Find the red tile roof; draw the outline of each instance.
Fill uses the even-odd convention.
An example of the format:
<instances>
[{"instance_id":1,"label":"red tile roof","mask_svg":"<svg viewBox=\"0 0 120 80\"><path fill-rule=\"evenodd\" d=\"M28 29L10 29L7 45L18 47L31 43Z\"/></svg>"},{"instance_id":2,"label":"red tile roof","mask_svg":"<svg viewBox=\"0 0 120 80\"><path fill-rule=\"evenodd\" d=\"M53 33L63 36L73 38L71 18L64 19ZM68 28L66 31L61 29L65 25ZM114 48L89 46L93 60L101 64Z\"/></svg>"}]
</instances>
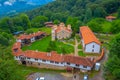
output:
<instances>
[{"instance_id":1,"label":"red tile roof","mask_svg":"<svg viewBox=\"0 0 120 80\"><path fill-rule=\"evenodd\" d=\"M71 33L72 31L71 29L68 29L68 27L65 26L64 23L60 23L60 25L59 26L55 25L52 28L55 29L55 32L58 33L64 30L64 31L67 31L68 32ZM56 28L56 29L55 28Z\"/></svg>"},{"instance_id":2,"label":"red tile roof","mask_svg":"<svg viewBox=\"0 0 120 80\"><path fill-rule=\"evenodd\" d=\"M106 19L116 19L116 17L109 15L111 16L106 16Z\"/></svg>"},{"instance_id":3,"label":"red tile roof","mask_svg":"<svg viewBox=\"0 0 120 80\"><path fill-rule=\"evenodd\" d=\"M94 42L100 45L101 45L100 41L98 40L94 34L90 29L90 28L86 26L82 26L81 28L80 26L80 32L84 41L84 44L88 44L92 42Z\"/></svg>"},{"instance_id":4,"label":"red tile roof","mask_svg":"<svg viewBox=\"0 0 120 80\"><path fill-rule=\"evenodd\" d=\"M70 55L61 55L54 51L50 52L51 53L44 52L40 52L36 51L28 50L24 52L21 50L21 43L20 42L16 42L13 46L12 51L14 56L22 56L26 57L39 59L52 61L61 62L68 62L81 65L93 67L94 61L93 63L90 59L82 57L78 57ZM14 51L14 49L17 49L17 52Z\"/></svg>"},{"instance_id":5,"label":"red tile roof","mask_svg":"<svg viewBox=\"0 0 120 80\"><path fill-rule=\"evenodd\" d=\"M25 54L21 54L26 57L39 59L46 60L59 62L63 62L64 56L61 55L56 53L57 52L46 53L48 52L41 52L29 50L28 50L23 53Z\"/></svg>"},{"instance_id":6,"label":"red tile roof","mask_svg":"<svg viewBox=\"0 0 120 80\"><path fill-rule=\"evenodd\" d=\"M94 64L93 63L90 59L82 57L74 56L66 55L64 59L65 62L67 62L80 65L93 67Z\"/></svg>"},{"instance_id":7,"label":"red tile roof","mask_svg":"<svg viewBox=\"0 0 120 80\"><path fill-rule=\"evenodd\" d=\"M39 32L27 35L25 34L19 36L18 39L22 40L27 39L31 39L32 37L39 36L42 34L44 34L44 32L39 31Z\"/></svg>"},{"instance_id":8,"label":"red tile roof","mask_svg":"<svg viewBox=\"0 0 120 80\"><path fill-rule=\"evenodd\" d=\"M16 48L20 49L21 47L21 42L17 42L13 45L12 49L18 49Z\"/></svg>"}]
</instances>

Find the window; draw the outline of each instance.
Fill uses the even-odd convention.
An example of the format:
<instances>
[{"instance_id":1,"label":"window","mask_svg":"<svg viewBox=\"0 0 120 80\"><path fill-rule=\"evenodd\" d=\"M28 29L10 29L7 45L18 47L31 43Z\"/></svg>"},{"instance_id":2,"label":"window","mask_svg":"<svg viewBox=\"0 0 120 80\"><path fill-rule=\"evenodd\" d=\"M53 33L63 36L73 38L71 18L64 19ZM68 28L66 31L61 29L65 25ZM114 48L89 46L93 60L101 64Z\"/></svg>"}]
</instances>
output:
<instances>
[{"instance_id":1,"label":"window","mask_svg":"<svg viewBox=\"0 0 120 80\"><path fill-rule=\"evenodd\" d=\"M83 68L87 68L87 66L83 66Z\"/></svg>"},{"instance_id":2,"label":"window","mask_svg":"<svg viewBox=\"0 0 120 80\"><path fill-rule=\"evenodd\" d=\"M55 62L55 64L60 64L57 62Z\"/></svg>"},{"instance_id":3,"label":"window","mask_svg":"<svg viewBox=\"0 0 120 80\"><path fill-rule=\"evenodd\" d=\"M50 61L50 63L54 63L54 61Z\"/></svg>"},{"instance_id":4,"label":"window","mask_svg":"<svg viewBox=\"0 0 120 80\"><path fill-rule=\"evenodd\" d=\"M17 55L16 58L18 58Z\"/></svg>"},{"instance_id":5,"label":"window","mask_svg":"<svg viewBox=\"0 0 120 80\"><path fill-rule=\"evenodd\" d=\"M76 64L77 67L80 67L78 66L80 65Z\"/></svg>"},{"instance_id":6,"label":"window","mask_svg":"<svg viewBox=\"0 0 120 80\"><path fill-rule=\"evenodd\" d=\"M94 49L94 44L93 47Z\"/></svg>"},{"instance_id":7,"label":"window","mask_svg":"<svg viewBox=\"0 0 120 80\"><path fill-rule=\"evenodd\" d=\"M37 61L39 60L35 58L35 61Z\"/></svg>"},{"instance_id":8,"label":"window","mask_svg":"<svg viewBox=\"0 0 120 80\"><path fill-rule=\"evenodd\" d=\"M71 64L67 62L67 65L69 65Z\"/></svg>"},{"instance_id":9,"label":"window","mask_svg":"<svg viewBox=\"0 0 120 80\"><path fill-rule=\"evenodd\" d=\"M92 49L92 52L94 52L94 49Z\"/></svg>"},{"instance_id":10,"label":"window","mask_svg":"<svg viewBox=\"0 0 120 80\"><path fill-rule=\"evenodd\" d=\"M46 60L42 60L42 62L46 62Z\"/></svg>"},{"instance_id":11,"label":"window","mask_svg":"<svg viewBox=\"0 0 120 80\"><path fill-rule=\"evenodd\" d=\"M26 59L31 59L29 57Z\"/></svg>"},{"instance_id":12,"label":"window","mask_svg":"<svg viewBox=\"0 0 120 80\"><path fill-rule=\"evenodd\" d=\"M32 66L32 61L31 64Z\"/></svg>"}]
</instances>

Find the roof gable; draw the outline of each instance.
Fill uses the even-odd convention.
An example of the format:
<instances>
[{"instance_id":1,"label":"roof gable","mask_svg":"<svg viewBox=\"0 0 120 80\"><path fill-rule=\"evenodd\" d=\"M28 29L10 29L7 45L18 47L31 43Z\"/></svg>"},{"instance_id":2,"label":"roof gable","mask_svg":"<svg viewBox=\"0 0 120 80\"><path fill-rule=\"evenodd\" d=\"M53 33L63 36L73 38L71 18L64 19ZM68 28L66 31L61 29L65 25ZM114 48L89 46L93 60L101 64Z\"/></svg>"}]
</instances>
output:
<instances>
[{"instance_id":1,"label":"roof gable","mask_svg":"<svg viewBox=\"0 0 120 80\"><path fill-rule=\"evenodd\" d=\"M92 42L94 42L100 45L101 45L100 41L98 40L94 34L90 29L89 27L85 26L81 27L80 28L80 32L84 41L84 44L88 44Z\"/></svg>"}]
</instances>

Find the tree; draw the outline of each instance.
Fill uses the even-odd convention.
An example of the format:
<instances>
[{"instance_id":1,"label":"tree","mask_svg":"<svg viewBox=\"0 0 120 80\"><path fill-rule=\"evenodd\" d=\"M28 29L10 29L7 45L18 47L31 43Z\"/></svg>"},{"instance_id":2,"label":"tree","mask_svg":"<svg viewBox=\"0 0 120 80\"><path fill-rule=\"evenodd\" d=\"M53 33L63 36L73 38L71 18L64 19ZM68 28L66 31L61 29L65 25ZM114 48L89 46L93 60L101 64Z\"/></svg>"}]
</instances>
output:
<instances>
[{"instance_id":1,"label":"tree","mask_svg":"<svg viewBox=\"0 0 120 80\"><path fill-rule=\"evenodd\" d=\"M79 31L79 27L83 24L82 23L77 17L68 17L67 22L66 20L66 24L70 24L72 28L73 31L78 32Z\"/></svg>"},{"instance_id":2,"label":"tree","mask_svg":"<svg viewBox=\"0 0 120 80\"><path fill-rule=\"evenodd\" d=\"M54 22L53 23L57 25L61 22L58 20L54 20Z\"/></svg>"},{"instance_id":3,"label":"tree","mask_svg":"<svg viewBox=\"0 0 120 80\"><path fill-rule=\"evenodd\" d=\"M111 42L110 47L110 51L109 55L108 60L105 65L104 68L104 76L106 80L119 80L120 78L119 73L120 75L120 50L119 52L120 46L120 33L116 36L115 37Z\"/></svg>"},{"instance_id":4,"label":"tree","mask_svg":"<svg viewBox=\"0 0 120 80\"><path fill-rule=\"evenodd\" d=\"M17 63L13 60L12 61L13 57L11 53L11 50L9 49L12 49L7 46L8 47L5 46L4 48L1 44L0 46L0 80L9 80L7 79L12 80L21 80L22 77L20 73L19 75L19 71L18 68L15 67L19 67L15 64Z\"/></svg>"},{"instance_id":5,"label":"tree","mask_svg":"<svg viewBox=\"0 0 120 80\"><path fill-rule=\"evenodd\" d=\"M38 27L43 27L45 22L48 21L48 18L44 16L38 16L34 18L33 17L31 24L32 22L32 26L35 27L40 28Z\"/></svg>"},{"instance_id":6,"label":"tree","mask_svg":"<svg viewBox=\"0 0 120 80\"><path fill-rule=\"evenodd\" d=\"M0 44L3 46L8 46L9 44L9 40L7 38L0 34Z\"/></svg>"},{"instance_id":7,"label":"tree","mask_svg":"<svg viewBox=\"0 0 120 80\"><path fill-rule=\"evenodd\" d=\"M103 25L102 24L104 23L104 19L100 18L95 18L97 19L93 19L89 22L86 24L95 32L102 32L103 30L102 29Z\"/></svg>"},{"instance_id":8,"label":"tree","mask_svg":"<svg viewBox=\"0 0 120 80\"><path fill-rule=\"evenodd\" d=\"M32 29L29 29L25 32L28 34L30 34L34 32Z\"/></svg>"},{"instance_id":9,"label":"tree","mask_svg":"<svg viewBox=\"0 0 120 80\"><path fill-rule=\"evenodd\" d=\"M112 22L112 26L110 31L113 33L115 33L115 34L120 32L120 20L116 20Z\"/></svg>"},{"instance_id":10,"label":"tree","mask_svg":"<svg viewBox=\"0 0 120 80\"><path fill-rule=\"evenodd\" d=\"M118 10L118 16L116 17L120 18L120 7Z\"/></svg>"},{"instance_id":11,"label":"tree","mask_svg":"<svg viewBox=\"0 0 120 80\"><path fill-rule=\"evenodd\" d=\"M26 30L30 28L31 28L31 23L28 16L26 14L22 14L21 13L20 18L22 21L21 26L22 26L24 30Z\"/></svg>"}]
</instances>

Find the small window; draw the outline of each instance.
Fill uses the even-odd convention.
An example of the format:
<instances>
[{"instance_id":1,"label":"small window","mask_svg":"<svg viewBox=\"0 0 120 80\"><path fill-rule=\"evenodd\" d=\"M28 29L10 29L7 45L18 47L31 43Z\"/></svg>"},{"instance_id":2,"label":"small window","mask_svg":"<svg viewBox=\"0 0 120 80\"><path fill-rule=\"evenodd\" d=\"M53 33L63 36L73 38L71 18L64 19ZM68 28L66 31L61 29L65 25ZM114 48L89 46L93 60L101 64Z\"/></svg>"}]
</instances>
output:
<instances>
[{"instance_id":1,"label":"small window","mask_svg":"<svg viewBox=\"0 0 120 80\"><path fill-rule=\"evenodd\" d=\"M80 67L78 66L80 65L76 64L77 67Z\"/></svg>"},{"instance_id":2,"label":"small window","mask_svg":"<svg viewBox=\"0 0 120 80\"><path fill-rule=\"evenodd\" d=\"M54 61L50 61L50 63L54 63Z\"/></svg>"},{"instance_id":3,"label":"small window","mask_svg":"<svg viewBox=\"0 0 120 80\"><path fill-rule=\"evenodd\" d=\"M69 65L71 64L67 62L67 65Z\"/></svg>"},{"instance_id":4,"label":"small window","mask_svg":"<svg viewBox=\"0 0 120 80\"><path fill-rule=\"evenodd\" d=\"M35 61L37 61L39 60L35 58Z\"/></svg>"},{"instance_id":5,"label":"small window","mask_svg":"<svg viewBox=\"0 0 120 80\"><path fill-rule=\"evenodd\" d=\"M83 68L87 68L87 66L83 66Z\"/></svg>"},{"instance_id":6,"label":"small window","mask_svg":"<svg viewBox=\"0 0 120 80\"><path fill-rule=\"evenodd\" d=\"M29 57L26 59L31 59Z\"/></svg>"},{"instance_id":7,"label":"small window","mask_svg":"<svg viewBox=\"0 0 120 80\"><path fill-rule=\"evenodd\" d=\"M94 49L94 44L93 47Z\"/></svg>"},{"instance_id":8,"label":"small window","mask_svg":"<svg viewBox=\"0 0 120 80\"><path fill-rule=\"evenodd\" d=\"M41 60L44 62L46 62L46 60Z\"/></svg>"},{"instance_id":9,"label":"small window","mask_svg":"<svg viewBox=\"0 0 120 80\"><path fill-rule=\"evenodd\" d=\"M92 52L94 52L94 49L92 49Z\"/></svg>"},{"instance_id":10,"label":"small window","mask_svg":"<svg viewBox=\"0 0 120 80\"><path fill-rule=\"evenodd\" d=\"M60 64L57 62L55 62L55 64Z\"/></svg>"}]
</instances>

